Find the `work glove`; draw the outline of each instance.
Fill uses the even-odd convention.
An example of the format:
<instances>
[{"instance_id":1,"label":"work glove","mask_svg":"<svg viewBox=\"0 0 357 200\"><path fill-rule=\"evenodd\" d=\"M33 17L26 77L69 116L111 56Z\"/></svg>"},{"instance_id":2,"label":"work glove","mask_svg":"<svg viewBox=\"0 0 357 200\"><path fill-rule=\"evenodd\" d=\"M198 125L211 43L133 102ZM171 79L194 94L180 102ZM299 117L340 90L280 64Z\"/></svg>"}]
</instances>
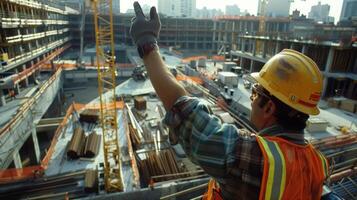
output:
<instances>
[{"instance_id":1,"label":"work glove","mask_svg":"<svg viewBox=\"0 0 357 200\"><path fill-rule=\"evenodd\" d=\"M141 47L146 44L157 44L157 39L159 35L161 24L160 19L158 15L155 7L151 7L150 14L150 19L146 18L139 3L138 2L134 2L133 7L134 5L135 15L136 15L131 21L131 23L130 34L135 44L139 47Z\"/></svg>"}]
</instances>

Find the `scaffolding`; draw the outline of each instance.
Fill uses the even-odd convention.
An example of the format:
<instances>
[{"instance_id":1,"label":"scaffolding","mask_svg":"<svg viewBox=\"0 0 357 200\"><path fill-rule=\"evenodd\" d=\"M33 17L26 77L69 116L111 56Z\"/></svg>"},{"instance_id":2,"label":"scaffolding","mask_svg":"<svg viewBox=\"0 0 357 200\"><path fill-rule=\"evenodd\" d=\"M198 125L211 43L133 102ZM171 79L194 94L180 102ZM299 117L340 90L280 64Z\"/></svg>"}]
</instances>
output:
<instances>
[{"instance_id":1,"label":"scaffolding","mask_svg":"<svg viewBox=\"0 0 357 200\"><path fill-rule=\"evenodd\" d=\"M92 5L94 13L95 32L96 44L96 54L97 60L96 60L98 75L98 89L100 100L100 119L103 137L104 159L104 174L105 188L107 192L123 191L123 186L121 176L121 167L120 150L118 144L118 133L117 110L116 106L109 106L111 105L115 105L116 101L115 88L116 85L115 80L116 76L114 42L113 27L112 0L92 0Z\"/></svg>"}]
</instances>

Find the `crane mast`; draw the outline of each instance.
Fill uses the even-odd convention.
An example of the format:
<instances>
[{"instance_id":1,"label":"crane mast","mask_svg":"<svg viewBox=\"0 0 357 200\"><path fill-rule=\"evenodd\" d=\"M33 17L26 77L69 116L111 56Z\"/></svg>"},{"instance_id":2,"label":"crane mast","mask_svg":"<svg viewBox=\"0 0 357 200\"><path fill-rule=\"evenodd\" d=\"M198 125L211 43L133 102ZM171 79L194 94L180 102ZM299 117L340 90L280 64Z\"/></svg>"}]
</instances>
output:
<instances>
[{"instance_id":1,"label":"crane mast","mask_svg":"<svg viewBox=\"0 0 357 200\"><path fill-rule=\"evenodd\" d=\"M123 191L123 185L121 175L121 166L120 151L118 143L118 125L115 89L116 85L115 53L114 46L113 23L112 0L91 0L94 17L96 48L96 62L98 74L98 90L100 102L100 123L102 131L103 140L104 162L104 171L105 191L110 192Z\"/></svg>"},{"instance_id":2,"label":"crane mast","mask_svg":"<svg viewBox=\"0 0 357 200\"><path fill-rule=\"evenodd\" d=\"M258 32L260 36L264 36L265 32L266 22L266 7L268 3L268 0L258 0L260 1L260 5L258 9L259 25L259 27ZM256 43L256 52L259 53L263 53L264 49L263 51L262 44L263 42L259 40L257 40Z\"/></svg>"}]
</instances>

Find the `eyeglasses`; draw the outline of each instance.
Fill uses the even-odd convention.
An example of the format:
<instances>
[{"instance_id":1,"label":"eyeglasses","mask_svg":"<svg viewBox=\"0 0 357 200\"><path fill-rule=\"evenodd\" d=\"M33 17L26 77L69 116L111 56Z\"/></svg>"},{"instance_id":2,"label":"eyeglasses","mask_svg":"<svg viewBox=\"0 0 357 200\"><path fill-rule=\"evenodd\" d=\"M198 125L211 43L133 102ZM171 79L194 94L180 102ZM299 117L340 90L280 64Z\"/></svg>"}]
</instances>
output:
<instances>
[{"instance_id":1,"label":"eyeglasses","mask_svg":"<svg viewBox=\"0 0 357 200\"><path fill-rule=\"evenodd\" d=\"M252 101L258 97L258 95L263 96L269 99L270 99L270 95L269 95L265 93L263 88L257 83L255 83L254 85L253 83L251 95L250 97L251 101Z\"/></svg>"}]
</instances>

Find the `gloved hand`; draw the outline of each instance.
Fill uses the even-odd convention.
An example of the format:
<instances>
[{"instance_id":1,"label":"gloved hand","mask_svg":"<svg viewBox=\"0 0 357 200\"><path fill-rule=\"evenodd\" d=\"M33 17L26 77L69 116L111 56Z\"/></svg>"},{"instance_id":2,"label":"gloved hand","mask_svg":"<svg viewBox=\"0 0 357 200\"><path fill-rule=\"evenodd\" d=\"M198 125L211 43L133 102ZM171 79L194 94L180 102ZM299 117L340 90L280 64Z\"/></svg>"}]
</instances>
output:
<instances>
[{"instance_id":1,"label":"gloved hand","mask_svg":"<svg viewBox=\"0 0 357 200\"><path fill-rule=\"evenodd\" d=\"M131 21L131 23L130 34L135 44L139 47L143 46L144 44L148 44L152 43L157 44L157 38L158 38L161 26L161 23L155 7L151 7L150 14L150 19L147 19L143 13L142 9L139 3L135 1L133 5L134 7L136 17L134 17Z\"/></svg>"}]
</instances>

